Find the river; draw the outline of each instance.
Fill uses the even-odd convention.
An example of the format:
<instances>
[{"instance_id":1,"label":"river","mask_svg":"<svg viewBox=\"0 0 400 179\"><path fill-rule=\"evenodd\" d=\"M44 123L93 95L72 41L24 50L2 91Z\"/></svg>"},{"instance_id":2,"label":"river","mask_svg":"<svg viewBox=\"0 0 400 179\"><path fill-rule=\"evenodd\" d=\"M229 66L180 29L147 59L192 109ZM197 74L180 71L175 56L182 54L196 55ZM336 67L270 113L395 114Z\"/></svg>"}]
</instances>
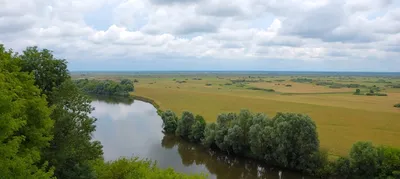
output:
<instances>
[{"instance_id":1,"label":"river","mask_svg":"<svg viewBox=\"0 0 400 179\"><path fill-rule=\"evenodd\" d=\"M266 166L265 164L252 160L227 155L223 153L206 149L201 146L184 141L174 136L162 134L162 118L158 116L157 111L151 104L136 100L132 100L113 98L97 97L93 99L92 105L95 109L91 114L98 119L96 123L97 128L93 138L100 141L103 145L104 157L105 160L114 160L120 157L127 157L136 156L157 161L157 165L162 168L166 168L170 167L179 172L186 173L203 173L207 174L209 178L228 179L244 178L247 179L258 178L279 179L279 171L281 171L281 179L288 179L309 178L297 173Z\"/></svg>"}]
</instances>

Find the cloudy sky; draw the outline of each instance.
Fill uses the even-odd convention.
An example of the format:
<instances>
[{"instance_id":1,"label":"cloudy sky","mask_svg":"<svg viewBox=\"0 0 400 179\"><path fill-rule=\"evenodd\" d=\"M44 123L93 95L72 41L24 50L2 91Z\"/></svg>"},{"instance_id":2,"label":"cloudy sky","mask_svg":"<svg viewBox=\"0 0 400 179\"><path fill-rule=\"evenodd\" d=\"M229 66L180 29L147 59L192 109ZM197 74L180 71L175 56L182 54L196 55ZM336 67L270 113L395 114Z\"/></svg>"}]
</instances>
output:
<instances>
[{"instance_id":1,"label":"cloudy sky","mask_svg":"<svg viewBox=\"0 0 400 179\"><path fill-rule=\"evenodd\" d=\"M0 0L0 43L17 51L21 51L27 46L35 45L52 50L57 57L68 59L70 70L291 70L302 71L306 70L319 71L400 71L400 0Z\"/></svg>"}]
</instances>

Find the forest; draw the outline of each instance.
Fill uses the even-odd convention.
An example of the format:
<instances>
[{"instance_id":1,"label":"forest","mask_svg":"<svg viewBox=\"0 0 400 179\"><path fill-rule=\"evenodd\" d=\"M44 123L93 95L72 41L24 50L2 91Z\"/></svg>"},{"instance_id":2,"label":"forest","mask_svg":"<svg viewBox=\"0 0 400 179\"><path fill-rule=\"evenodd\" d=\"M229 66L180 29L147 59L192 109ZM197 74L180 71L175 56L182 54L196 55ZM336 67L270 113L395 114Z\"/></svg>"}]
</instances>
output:
<instances>
[{"instance_id":1,"label":"forest","mask_svg":"<svg viewBox=\"0 0 400 179\"><path fill-rule=\"evenodd\" d=\"M324 178L335 176L347 178L400 178L400 149L384 146L375 146L370 142L359 141L353 145L347 157L340 157L334 160L328 158L328 153L320 148L317 130L314 121L307 115L292 113L278 113L272 118L267 117L264 113L253 113L248 110L241 110L238 114L234 113L223 113L218 116L216 122L207 124L202 116L186 111L183 112L180 118L171 109L161 113L164 132L173 134L191 142L199 143L207 147L225 152L229 154L247 157L263 161L269 164Z\"/></svg>"},{"instance_id":2,"label":"forest","mask_svg":"<svg viewBox=\"0 0 400 179\"><path fill-rule=\"evenodd\" d=\"M180 174L171 169L158 169L152 161L135 158L124 158L114 161L104 162L101 142L92 140L92 132L96 130L96 119L90 116L92 110L90 98L84 94L71 79L65 60L55 58L50 50L33 47L28 47L20 55L0 45L0 174L1 178L14 178L18 179L37 178L43 179L50 178L70 179L83 178L87 179L104 178L110 179L133 178L205 178L201 175L188 175ZM128 85L129 81L121 82L120 86Z\"/></svg>"}]
</instances>

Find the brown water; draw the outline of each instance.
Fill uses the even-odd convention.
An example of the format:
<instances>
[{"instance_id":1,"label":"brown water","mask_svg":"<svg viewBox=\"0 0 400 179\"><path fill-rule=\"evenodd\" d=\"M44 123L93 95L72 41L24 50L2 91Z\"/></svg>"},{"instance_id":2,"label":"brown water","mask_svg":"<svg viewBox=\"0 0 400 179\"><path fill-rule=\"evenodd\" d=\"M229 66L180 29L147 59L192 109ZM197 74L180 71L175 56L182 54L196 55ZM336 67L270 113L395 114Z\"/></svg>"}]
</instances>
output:
<instances>
[{"instance_id":1,"label":"brown water","mask_svg":"<svg viewBox=\"0 0 400 179\"><path fill-rule=\"evenodd\" d=\"M170 167L179 172L186 173L206 173L210 178L227 179L237 179L242 178L249 179L258 178L279 179L279 171L282 179L288 179L309 178L297 173L266 166L265 164L252 160L227 155L223 153L210 150L198 145L184 141L174 136L162 134L162 119L157 115L156 110L151 104L140 101L125 100L121 100L109 98L97 98L93 100L92 105L96 109L91 114L99 120L96 122L97 130L94 134L94 138L102 143L105 160L112 160L117 159L122 156L137 156L141 158L147 158L157 162L157 165L162 168L166 168Z\"/></svg>"}]
</instances>

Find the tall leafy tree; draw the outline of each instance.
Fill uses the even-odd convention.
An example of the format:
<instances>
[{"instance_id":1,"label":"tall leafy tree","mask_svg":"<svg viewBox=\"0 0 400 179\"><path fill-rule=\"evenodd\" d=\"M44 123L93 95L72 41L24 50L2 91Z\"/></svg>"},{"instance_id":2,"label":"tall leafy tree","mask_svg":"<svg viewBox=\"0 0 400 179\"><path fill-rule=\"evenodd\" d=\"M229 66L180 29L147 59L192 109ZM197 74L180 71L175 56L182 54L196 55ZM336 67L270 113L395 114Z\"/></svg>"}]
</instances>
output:
<instances>
[{"instance_id":1,"label":"tall leafy tree","mask_svg":"<svg viewBox=\"0 0 400 179\"><path fill-rule=\"evenodd\" d=\"M0 178L51 178L52 172L47 172L43 167L35 165L42 158L40 150L47 146L52 137L51 130L53 123L49 116L51 111L47 106L45 98L41 96L40 91L34 84L34 80L32 76L26 73L20 71L20 60L11 50L6 51L3 45L0 45Z\"/></svg>"},{"instance_id":2,"label":"tall leafy tree","mask_svg":"<svg viewBox=\"0 0 400 179\"><path fill-rule=\"evenodd\" d=\"M350 166L352 170L352 175L363 178L367 178L375 176L375 175L377 171L378 154L376 149L372 144L371 142L358 142L354 144L353 145L350 151Z\"/></svg>"},{"instance_id":3,"label":"tall leafy tree","mask_svg":"<svg viewBox=\"0 0 400 179\"><path fill-rule=\"evenodd\" d=\"M278 164L282 166L300 170L308 169L310 163L308 162L312 160L314 154L319 151L319 143L318 134L316 130L316 126L309 116L300 114L290 113L279 113L273 118L274 128L274 134L273 134L275 142L275 155L274 157Z\"/></svg>"},{"instance_id":4,"label":"tall leafy tree","mask_svg":"<svg viewBox=\"0 0 400 179\"><path fill-rule=\"evenodd\" d=\"M204 132L206 125L206 123L203 117L199 115L196 115L195 119L195 123L192 126L191 132L189 136L190 140L194 141L195 142L200 142L204 137Z\"/></svg>"},{"instance_id":5,"label":"tall leafy tree","mask_svg":"<svg viewBox=\"0 0 400 179\"><path fill-rule=\"evenodd\" d=\"M89 116L92 110L90 98L80 93L80 90L70 81L66 81L54 91L54 110L51 117L56 120L53 131L54 135L54 139L49 143L51 144L45 154L51 165L56 167L55 175L60 178L93 178L94 176L89 164L91 161L102 158L102 145L97 141L92 141L91 133L95 131L95 118Z\"/></svg>"},{"instance_id":6,"label":"tall leafy tree","mask_svg":"<svg viewBox=\"0 0 400 179\"><path fill-rule=\"evenodd\" d=\"M173 111L169 110L168 110L164 112L163 112L161 116L163 121L163 126L164 132L169 133L174 133L176 130L177 126L178 118Z\"/></svg>"},{"instance_id":7,"label":"tall leafy tree","mask_svg":"<svg viewBox=\"0 0 400 179\"><path fill-rule=\"evenodd\" d=\"M62 59L56 59L53 55L51 51L46 49L40 50L35 46L33 47L27 47L23 52L21 56L22 62L22 70L24 71L33 73L35 80L35 85L39 86L43 93L49 97L54 89L61 85L63 82L70 79L69 73L67 69L67 64L66 60ZM49 105L53 104L52 98L47 98Z\"/></svg>"},{"instance_id":8,"label":"tall leafy tree","mask_svg":"<svg viewBox=\"0 0 400 179\"><path fill-rule=\"evenodd\" d=\"M55 176L58 178L90 178L94 177L91 167L88 163L93 160L101 158L102 154L101 146L99 142L92 142L91 134L95 129L95 119L89 116L92 109L89 98L84 95L80 91L71 80L67 67L66 61L54 57L51 51L46 49L40 50L36 47L28 47L20 57L22 60L22 70L33 74L35 78L35 83L47 97L47 101L54 109L51 114L51 118L54 122L54 128L52 132L54 137L49 146L44 152L44 159L49 161L50 166L55 167Z\"/></svg>"},{"instance_id":9,"label":"tall leafy tree","mask_svg":"<svg viewBox=\"0 0 400 179\"><path fill-rule=\"evenodd\" d=\"M185 111L182 113L181 120L178 121L178 125L176 130L176 134L184 138L188 138L191 132L192 126L194 124L195 120L194 116L191 112Z\"/></svg>"}]
</instances>

